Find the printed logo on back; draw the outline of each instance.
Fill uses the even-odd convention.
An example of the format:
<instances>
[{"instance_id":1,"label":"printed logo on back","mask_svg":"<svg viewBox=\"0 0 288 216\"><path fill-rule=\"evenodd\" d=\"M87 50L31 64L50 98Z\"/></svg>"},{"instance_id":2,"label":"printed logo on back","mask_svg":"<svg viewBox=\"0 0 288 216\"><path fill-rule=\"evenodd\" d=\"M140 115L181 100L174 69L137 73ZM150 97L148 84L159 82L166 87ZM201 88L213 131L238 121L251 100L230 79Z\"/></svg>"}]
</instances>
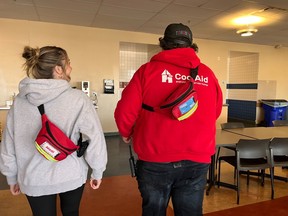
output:
<instances>
[{"instance_id":1,"label":"printed logo on back","mask_svg":"<svg viewBox=\"0 0 288 216\"><path fill-rule=\"evenodd\" d=\"M169 71L165 69L162 73L162 83L173 83L174 79L177 80L174 82L179 83L185 83L186 81L191 79L191 76L189 75L183 75L179 73L176 73L174 77L173 76ZM195 79L194 85L195 84L201 85L208 86L208 77L205 77L197 75Z\"/></svg>"}]
</instances>

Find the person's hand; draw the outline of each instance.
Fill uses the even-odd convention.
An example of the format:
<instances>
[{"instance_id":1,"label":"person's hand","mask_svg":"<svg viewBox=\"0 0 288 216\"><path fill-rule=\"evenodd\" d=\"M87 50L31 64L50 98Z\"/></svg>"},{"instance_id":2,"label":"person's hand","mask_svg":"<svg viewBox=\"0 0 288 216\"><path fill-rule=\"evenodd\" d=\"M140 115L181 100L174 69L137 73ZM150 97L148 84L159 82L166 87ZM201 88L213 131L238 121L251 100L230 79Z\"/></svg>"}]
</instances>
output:
<instances>
[{"instance_id":1,"label":"person's hand","mask_svg":"<svg viewBox=\"0 0 288 216\"><path fill-rule=\"evenodd\" d=\"M90 179L90 185L92 189L98 189L100 187L102 180L102 179L97 180L95 179Z\"/></svg>"},{"instance_id":2,"label":"person's hand","mask_svg":"<svg viewBox=\"0 0 288 216\"><path fill-rule=\"evenodd\" d=\"M131 137L122 137L122 138L125 143L129 143L131 139L129 138Z\"/></svg>"},{"instance_id":3,"label":"person's hand","mask_svg":"<svg viewBox=\"0 0 288 216\"><path fill-rule=\"evenodd\" d=\"M10 185L10 191L12 194L13 195L19 195L21 192L20 188L18 184L13 184L15 185Z\"/></svg>"}]
</instances>

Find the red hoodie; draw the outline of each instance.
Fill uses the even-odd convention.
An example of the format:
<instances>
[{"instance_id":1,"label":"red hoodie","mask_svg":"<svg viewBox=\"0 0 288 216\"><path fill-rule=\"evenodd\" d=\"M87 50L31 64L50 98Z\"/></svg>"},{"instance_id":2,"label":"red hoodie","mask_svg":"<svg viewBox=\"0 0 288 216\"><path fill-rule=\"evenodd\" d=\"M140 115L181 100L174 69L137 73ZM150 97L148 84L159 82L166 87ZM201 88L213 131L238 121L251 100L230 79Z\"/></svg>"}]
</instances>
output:
<instances>
[{"instance_id":1,"label":"red hoodie","mask_svg":"<svg viewBox=\"0 0 288 216\"><path fill-rule=\"evenodd\" d=\"M188 160L205 163L209 163L212 155L215 153L215 138L216 120L220 115L222 108L222 93L217 79L211 69L201 63L193 48L176 48L178 49L165 50L152 57L151 61L143 65L138 69L125 89L123 90L122 97L118 103L114 114L115 120L120 134L124 137L132 137L134 150L140 160L152 162L171 162L183 160ZM163 114L156 112L152 112L142 108L142 103L155 107L160 106L163 101L167 98L176 87L186 82L190 77L190 69L198 66L198 74L195 79L194 83L194 87L198 95L198 107L195 113L189 118L182 121L175 120Z\"/></svg>"}]
</instances>

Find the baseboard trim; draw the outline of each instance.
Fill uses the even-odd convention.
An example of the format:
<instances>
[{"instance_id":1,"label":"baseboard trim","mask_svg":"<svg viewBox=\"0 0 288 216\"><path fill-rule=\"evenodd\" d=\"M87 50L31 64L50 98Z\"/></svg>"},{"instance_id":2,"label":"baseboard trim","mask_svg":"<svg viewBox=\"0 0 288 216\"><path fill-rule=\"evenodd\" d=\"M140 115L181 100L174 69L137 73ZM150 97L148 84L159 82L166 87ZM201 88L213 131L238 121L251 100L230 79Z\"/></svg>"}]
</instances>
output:
<instances>
[{"instance_id":1,"label":"baseboard trim","mask_svg":"<svg viewBox=\"0 0 288 216\"><path fill-rule=\"evenodd\" d=\"M119 136L119 132L105 132L104 134L105 138L107 136Z\"/></svg>"}]
</instances>

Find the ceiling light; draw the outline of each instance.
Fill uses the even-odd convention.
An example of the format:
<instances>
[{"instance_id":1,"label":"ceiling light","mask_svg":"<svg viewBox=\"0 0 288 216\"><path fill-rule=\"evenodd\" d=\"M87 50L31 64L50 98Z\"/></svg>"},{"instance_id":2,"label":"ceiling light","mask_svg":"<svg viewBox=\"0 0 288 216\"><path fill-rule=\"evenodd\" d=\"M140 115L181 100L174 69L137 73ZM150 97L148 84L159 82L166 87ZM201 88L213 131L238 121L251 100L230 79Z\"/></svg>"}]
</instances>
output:
<instances>
[{"instance_id":1,"label":"ceiling light","mask_svg":"<svg viewBox=\"0 0 288 216\"><path fill-rule=\"evenodd\" d=\"M245 16L239 17L233 20L232 22L237 25L245 25L258 24L264 21L264 18L258 16L252 15L249 15Z\"/></svg>"},{"instance_id":2,"label":"ceiling light","mask_svg":"<svg viewBox=\"0 0 288 216\"><path fill-rule=\"evenodd\" d=\"M236 33L239 34L244 37L251 36L258 31L257 29L253 28L250 28L246 29L242 29L237 31Z\"/></svg>"}]
</instances>

